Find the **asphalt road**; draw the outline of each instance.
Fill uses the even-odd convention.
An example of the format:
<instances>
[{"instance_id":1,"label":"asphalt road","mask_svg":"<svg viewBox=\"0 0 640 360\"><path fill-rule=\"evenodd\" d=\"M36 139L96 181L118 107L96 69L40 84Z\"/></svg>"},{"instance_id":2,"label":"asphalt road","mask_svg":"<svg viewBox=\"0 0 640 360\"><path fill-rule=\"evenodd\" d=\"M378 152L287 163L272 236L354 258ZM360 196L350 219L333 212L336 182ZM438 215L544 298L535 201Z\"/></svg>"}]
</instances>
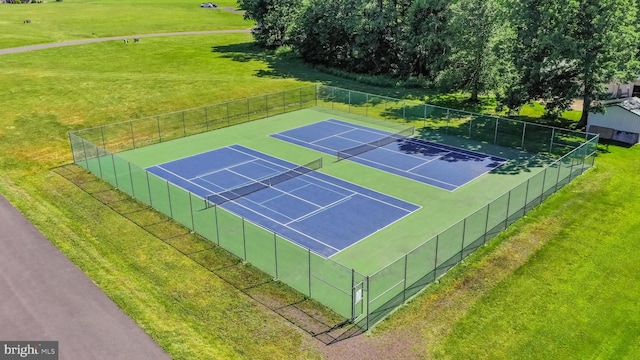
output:
<instances>
[{"instance_id":1,"label":"asphalt road","mask_svg":"<svg viewBox=\"0 0 640 360\"><path fill-rule=\"evenodd\" d=\"M56 248L0 194L0 341L58 341L59 358L66 360L107 359L156 360L171 358L79 269Z\"/></svg>"}]
</instances>

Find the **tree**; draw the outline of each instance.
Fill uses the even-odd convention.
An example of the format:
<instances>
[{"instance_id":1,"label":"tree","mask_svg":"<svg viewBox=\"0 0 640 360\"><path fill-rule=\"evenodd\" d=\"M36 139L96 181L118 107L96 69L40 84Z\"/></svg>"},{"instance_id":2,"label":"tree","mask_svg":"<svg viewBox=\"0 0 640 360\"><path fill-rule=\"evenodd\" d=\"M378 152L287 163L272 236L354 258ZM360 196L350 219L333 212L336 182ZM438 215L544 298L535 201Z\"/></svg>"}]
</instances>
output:
<instances>
[{"instance_id":1,"label":"tree","mask_svg":"<svg viewBox=\"0 0 640 360\"><path fill-rule=\"evenodd\" d=\"M582 0L575 2L575 5L571 8L575 21L571 30L571 35L573 42L571 58L579 72L576 81L581 87L583 102L583 111L582 116L577 126L581 128L586 126L588 115L592 108L592 102L604 99L608 96L603 86L616 78L624 81L637 79L640 69L637 54L637 48L640 41L640 35L637 20L638 3L634 0ZM595 110L602 111L602 106L598 104Z\"/></svg>"},{"instance_id":2,"label":"tree","mask_svg":"<svg viewBox=\"0 0 640 360\"><path fill-rule=\"evenodd\" d=\"M547 112L554 114L567 109L576 97L583 97L583 113L577 127L585 127L588 114L593 110L601 110L596 101L607 97L604 85L616 78L623 80L637 77L638 71L637 46L639 39L637 20L637 0L520 0L509 3L514 36L511 57L518 76L510 86L503 101L512 109L517 108L527 102L538 100L544 101Z\"/></svg>"},{"instance_id":3,"label":"tree","mask_svg":"<svg viewBox=\"0 0 640 360\"><path fill-rule=\"evenodd\" d=\"M449 6L450 2L445 0L416 0L409 6L405 20L406 33L403 45L405 49L403 61L406 65L406 74L411 75L417 75L432 80L445 68L450 52L450 48L448 36L448 25L451 14Z\"/></svg>"},{"instance_id":4,"label":"tree","mask_svg":"<svg viewBox=\"0 0 640 360\"><path fill-rule=\"evenodd\" d=\"M302 58L310 63L349 69L353 67L353 61L355 38L360 30L358 26L360 22L359 17L360 2L356 1L340 0L325 1L319 0L310 0L304 11L301 15L295 31L295 44Z\"/></svg>"},{"instance_id":5,"label":"tree","mask_svg":"<svg viewBox=\"0 0 640 360\"><path fill-rule=\"evenodd\" d=\"M500 89L500 66L503 62L494 49L497 45L498 15L498 4L493 0L478 1L474 0L458 0L451 5L451 19L448 24L446 36L449 40L450 52L445 69L439 76L439 83L448 89L462 90L471 93L470 101L478 103L478 94Z\"/></svg>"},{"instance_id":6,"label":"tree","mask_svg":"<svg viewBox=\"0 0 640 360\"><path fill-rule=\"evenodd\" d=\"M354 39L355 43L352 55L354 59L352 70L361 73L394 75L398 73L398 68L403 55L401 51L401 33L396 5L390 1L378 0L374 1L365 1L357 17L359 21Z\"/></svg>"},{"instance_id":7,"label":"tree","mask_svg":"<svg viewBox=\"0 0 640 360\"><path fill-rule=\"evenodd\" d=\"M297 20L299 13L303 7L302 0L238 0L239 7L245 11L244 18L256 21L256 26L252 29L252 33L256 42L261 46L267 48L275 48L287 44L289 41L290 32Z\"/></svg>"}]
</instances>

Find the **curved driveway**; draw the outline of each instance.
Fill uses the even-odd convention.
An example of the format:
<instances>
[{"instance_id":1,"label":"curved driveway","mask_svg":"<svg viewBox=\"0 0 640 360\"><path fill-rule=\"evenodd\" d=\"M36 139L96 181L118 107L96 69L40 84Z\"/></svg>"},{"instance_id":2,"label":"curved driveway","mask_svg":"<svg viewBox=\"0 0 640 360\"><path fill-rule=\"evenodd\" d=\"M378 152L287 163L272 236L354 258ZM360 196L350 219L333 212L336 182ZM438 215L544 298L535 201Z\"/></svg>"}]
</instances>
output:
<instances>
[{"instance_id":1,"label":"curved driveway","mask_svg":"<svg viewBox=\"0 0 640 360\"><path fill-rule=\"evenodd\" d=\"M190 35L226 34L231 33L250 33L252 29L240 29L238 30L222 30L200 31L179 32L148 34L135 35L119 36L99 38L95 38L75 40L56 43L39 44L20 47L0 49L0 55L37 50L60 47L92 43L119 40L138 38L161 37L173 36Z\"/></svg>"}]
</instances>

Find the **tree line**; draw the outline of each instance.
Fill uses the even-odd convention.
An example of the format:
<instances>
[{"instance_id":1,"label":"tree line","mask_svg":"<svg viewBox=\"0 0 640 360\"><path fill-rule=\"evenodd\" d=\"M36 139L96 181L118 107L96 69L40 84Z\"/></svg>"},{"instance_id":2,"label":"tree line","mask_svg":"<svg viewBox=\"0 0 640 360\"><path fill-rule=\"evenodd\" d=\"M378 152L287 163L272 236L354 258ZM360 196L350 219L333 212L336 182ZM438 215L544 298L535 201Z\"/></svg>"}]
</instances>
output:
<instances>
[{"instance_id":1,"label":"tree line","mask_svg":"<svg viewBox=\"0 0 640 360\"><path fill-rule=\"evenodd\" d=\"M477 101L480 94L493 94L501 105L513 111L532 101L543 101L548 114L555 115L568 108L576 97L584 98L583 115L577 127L585 127L588 112L602 110L598 101L608 97L605 85L613 80L625 81L637 79L640 73L640 0L346 0L239 0L240 7L245 10L245 18L256 21L253 36L258 45L271 49L289 45L306 62L364 74L392 76L403 79L418 78L445 91L462 91L470 94L470 101Z\"/></svg>"}]
</instances>

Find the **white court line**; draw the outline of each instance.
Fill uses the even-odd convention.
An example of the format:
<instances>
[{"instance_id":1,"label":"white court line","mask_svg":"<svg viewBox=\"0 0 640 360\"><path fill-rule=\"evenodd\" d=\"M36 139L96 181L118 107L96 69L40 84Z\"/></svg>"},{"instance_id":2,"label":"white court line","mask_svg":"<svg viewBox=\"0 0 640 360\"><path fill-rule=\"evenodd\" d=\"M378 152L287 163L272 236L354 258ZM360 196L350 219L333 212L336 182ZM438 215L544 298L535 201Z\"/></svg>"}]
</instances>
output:
<instances>
[{"instance_id":1,"label":"white court line","mask_svg":"<svg viewBox=\"0 0 640 360\"><path fill-rule=\"evenodd\" d=\"M341 126L349 127L353 129L357 129L373 133L375 133L378 135L392 134L394 132L391 132L384 130L370 127L358 124L349 123L341 120L335 119L331 118L333 119L326 120L327 122L335 124Z\"/></svg>"},{"instance_id":2,"label":"white court line","mask_svg":"<svg viewBox=\"0 0 640 360\"><path fill-rule=\"evenodd\" d=\"M361 157L354 156L362 161L370 163L395 169L401 172L409 173L418 177L454 187L456 188L452 190L444 189L440 189L452 192L466 184L494 169L498 167L495 167L480 174L466 182L460 185L450 183L413 172L411 171L424 165L432 162L452 153L460 154L482 160L487 159L480 157L466 154L441 147L432 146L441 150L448 151L448 153L427 161L414 154L407 154L382 147L378 149L416 158L422 160L423 163L410 169L406 170L382 163ZM421 181L397 174L390 173L390 174L402 177L411 180L421 182ZM378 168L372 165L364 164L357 162L362 165L368 166L378 170L386 171L384 169ZM422 144L412 139L408 141L420 144ZM426 185L437 186L431 184Z\"/></svg>"},{"instance_id":3,"label":"white court line","mask_svg":"<svg viewBox=\"0 0 640 360\"><path fill-rule=\"evenodd\" d=\"M206 176L224 171L236 166L247 164L255 161L257 159L256 158L249 160L245 161L220 169L215 170L207 173L200 174L190 179L188 180L190 180L203 177Z\"/></svg>"},{"instance_id":4,"label":"white court line","mask_svg":"<svg viewBox=\"0 0 640 360\"><path fill-rule=\"evenodd\" d=\"M319 208L298 218L294 219L290 222L286 224L287 226L292 223L301 221L305 219L309 218L319 213L332 207L348 200L352 198L353 196L354 195L350 195L345 197L327 205Z\"/></svg>"},{"instance_id":5,"label":"white court line","mask_svg":"<svg viewBox=\"0 0 640 360\"><path fill-rule=\"evenodd\" d=\"M320 145L314 144L311 145L328 150L327 153L334 156L337 150ZM311 143L292 137L286 135L276 134L279 136L287 138L303 143L307 144L311 144ZM287 141L281 139L275 138L276 140ZM301 145L299 146L303 146L305 145ZM290 143L292 142L287 142ZM314 150L316 149L311 149Z\"/></svg>"},{"instance_id":6,"label":"white court line","mask_svg":"<svg viewBox=\"0 0 640 360\"><path fill-rule=\"evenodd\" d=\"M428 146L430 146L452 152L481 159L485 159L487 157L491 157L499 159L505 162L511 159L506 159L501 157L483 153L471 150L460 148L453 146L447 145L449 148L445 147L445 145L432 142L427 140L422 140L428 142ZM409 140L411 141L425 145L419 142L414 139ZM473 155L465 153L466 152L471 152L479 155ZM464 152L450 149L451 148L457 149L461 150L466 151Z\"/></svg>"},{"instance_id":7,"label":"white court line","mask_svg":"<svg viewBox=\"0 0 640 360\"><path fill-rule=\"evenodd\" d=\"M426 161L425 161L421 164L407 170L404 171L412 173L412 170L414 170L425 165L430 163L436 160L440 159L444 156L451 154L453 152L448 152L447 154L438 156L430 160ZM419 175L421 174L416 174Z\"/></svg>"},{"instance_id":8,"label":"white court line","mask_svg":"<svg viewBox=\"0 0 640 360\"><path fill-rule=\"evenodd\" d=\"M349 245L338 252L338 253L344 251L353 246L366 239L398 222L411 214L411 212L408 212L408 213L394 221L383 227L379 229L378 229L367 236ZM332 254L329 258L337 254L336 252L336 254Z\"/></svg>"},{"instance_id":9,"label":"white court line","mask_svg":"<svg viewBox=\"0 0 640 360\"><path fill-rule=\"evenodd\" d=\"M342 189L347 191L348 193L359 194L363 196L377 201L402 210L407 212L411 212L411 211L398 206L370 196L359 192L354 191L344 187L313 176L314 171L308 173L303 175L303 176L307 175L315 180L328 184L333 187ZM351 184L359 188L364 188L369 191L379 194L385 197L393 198L405 202L409 203L408 201L404 200L364 187L364 186L328 175L326 175L332 178ZM259 151L254 149L251 149L255 152L269 157L273 157L272 156ZM270 163L274 163L267 160L263 159L262 160ZM310 183L318 186L320 185L314 183ZM410 203L411 205L418 206L418 205ZM326 189L332 191L329 187ZM422 208L420 205L418 209ZM250 154L246 155L254 156ZM236 150L240 152L242 151Z\"/></svg>"},{"instance_id":10,"label":"white court line","mask_svg":"<svg viewBox=\"0 0 640 360\"><path fill-rule=\"evenodd\" d=\"M308 144L313 144L316 142L328 139L334 137L339 137L339 135L340 135L356 130L352 128L353 129L348 130L335 134L318 139L311 142L304 141L305 142L310 143ZM296 140L301 141L302 141L304 140L299 139Z\"/></svg>"},{"instance_id":11,"label":"white court line","mask_svg":"<svg viewBox=\"0 0 640 360\"><path fill-rule=\"evenodd\" d=\"M249 199L248 200L261 205L263 204L274 199L276 199L288 194L290 194L290 192L286 192L276 188L271 187L272 189L281 192L279 193L281 194L276 196L263 201L264 202L257 202ZM306 187L310 185L310 183L307 183L307 185L304 185L297 188L291 191L296 191L299 189ZM315 204L313 205L318 205L316 204ZM268 208L269 207L265 206L266 207Z\"/></svg>"},{"instance_id":12,"label":"white court line","mask_svg":"<svg viewBox=\"0 0 640 360\"><path fill-rule=\"evenodd\" d=\"M405 170L399 169L389 165L356 156L359 159L364 162L376 164L381 166L386 167L392 168L401 172L405 172L417 177L430 180L435 182L440 183L458 188L459 186L442 181L419 174L415 173L411 173ZM377 170L384 171L392 175L402 177L402 178L418 182L424 184L426 182L415 179L399 174L393 173L388 171L383 168L376 167L376 166L360 162L352 161L353 162L361 165L366 166L373 168ZM450 190L441 188L440 189L452 192L454 190ZM426 183L427 185L436 186L431 184ZM421 165L427 164L426 162Z\"/></svg>"},{"instance_id":13,"label":"white court line","mask_svg":"<svg viewBox=\"0 0 640 360\"><path fill-rule=\"evenodd\" d=\"M302 201L318 207L320 207L320 205L314 203L305 199L304 199L292 194L291 192L284 191L270 186L270 188L281 192L283 194L280 196L284 195L288 195L294 198L296 198ZM295 191L301 188L305 187L305 186L294 189L293 191ZM272 209L270 207L266 206L264 206L270 209ZM309 183L307 184L312 184L310 183ZM266 201L271 201L269 200L268 200Z\"/></svg>"},{"instance_id":14,"label":"white court line","mask_svg":"<svg viewBox=\"0 0 640 360\"><path fill-rule=\"evenodd\" d=\"M212 190L192 182L190 179L185 178L166 169L159 165L155 165L155 167L159 168L181 179L186 181L191 184L195 186L205 190L209 192ZM168 181L169 180L161 177L164 181ZM159 177L160 177L159 175L155 174L153 174ZM186 190L190 193L192 193L193 192ZM176 185L178 184L173 184Z\"/></svg>"},{"instance_id":15,"label":"white court line","mask_svg":"<svg viewBox=\"0 0 640 360\"><path fill-rule=\"evenodd\" d=\"M289 129L282 132L289 132L295 130L302 129L306 127L322 123L323 122L328 122L333 123L336 121L341 121L336 119L331 118L329 119L317 121L309 124L299 126L294 128L289 128ZM281 133L277 133L275 134L270 134L273 135L281 135ZM352 127L350 126L349 126L343 125L344 127ZM341 123L336 125L342 125Z\"/></svg>"},{"instance_id":16,"label":"white court line","mask_svg":"<svg viewBox=\"0 0 640 360\"><path fill-rule=\"evenodd\" d=\"M259 206L260 207L267 209L284 217L290 220L293 220L293 218L287 215L273 209L267 206L263 205L263 203L259 203L250 199L246 198L243 197L243 199ZM284 225L271 217L261 213L257 211L253 211L260 214L262 214L261 215L270 219L282 225ZM235 203L238 205L242 206L244 205L240 204L234 200L231 201Z\"/></svg>"},{"instance_id":17,"label":"white court line","mask_svg":"<svg viewBox=\"0 0 640 360\"><path fill-rule=\"evenodd\" d=\"M198 179L214 186L223 190L217 191L212 191L212 189L206 188L210 194L206 196L218 194L241 187L260 180L256 180L248 177L244 175L231 170L234 167L254 162L259 158L255 158L250 161L247 161L225 168L200 176L198 176L188 180L191 183L193 179ZM207 180L202 177L207 176L212 174L223 172L223 171L227 171L250 180L250 181L235 186L230 188L224 188L217 184Z\"/></svg>"},{"instance_id":18,"label":"white court line","mask_svg":"<svg viewBox=\"0 0 640 360\"><path fill-rule=\"evenodd\" d=\"M425 160L423 155L409 154L394 150L389 149L383 146L371 150L377 150L388 151L393 153L411 157L422 161L423 163L407 170L379 162L363 158L356 155L355 157L367 162L395 169L400 172L410 173L415 176L435 182L455 187L453 190L443 189L451 192L475 179L472 179L460 185L457 185L419 174L411 171L453 153L471 157L480 160L484 160L488 157L503 158L477 152L478 155L474 155L459 151L452 150L436 143L430 142L425 143L420 141L420 139L414 139L410 137L401 140L425 146L428 146L448 152L446 154L438 156L429 160ZM389 173L391 174L419 182L424 183L418 180L397 174ZM362 165L368 166L378 170L386 171L385 170L374 166L360 163ZM494 168L476 176L476 178L481 176L494 169ZM348 140L357 141L352 139L340 137L339 134L335 136ZM365 141L360 144L367 144ZM366 129L361 129L359 130L367 131ZM466 150L464 151L474 152L470 150ZM430 184L426 183L428 185L437 186ZM369 131L369 132L377 134L377 133Z\"/></svg>"},{"instance_id":19,"label":"white court line","mask_svg":"<svg viewBox=\"0 0 640 360\"><path fill-rule=\"evenodd\" d=\"M286 227L290 230L300 234L316 242L334 250L337 252L341 251L340 250L319 240L314 238L314 237L308 235L297 230L289 227L282 223L257 212L252 209L245 206L241 204L234 202L235 204L244 208L256 214L269 219L269 220ZM299 245L304 247L304 245L298 244ZM291 241L295 243L295 241L291 240L289 241ZM282 236L284 235L280 234L278 235ZM228 210L229 211L233 212L234 211Z\"/></svg>"},{"instance_id":20,"label":"white court line","mask_svg":"<svg viewBox=\"0 0 640 360\"><path fill-rule=\"evenodd\" d=\"M287 194L291 196L307 203L311 204L315 206L321 207L321 206L308 200L292 194L291 192L287 192L273 187L269 187L275 190L279 191L284 194ZM270 164L272 164L281 168L285 168L284 167L266 159L255 157L254 155L246 153L236 149L232 149L234 150L247 155L252 156L256 159L259 159ZM303 181L310 185L315 185L314 183L307 181L302 177L307 174L303 174L298 176L299 180ZM346 196L336 192L330 189L326 188L326 190L331 191L341 196ZM291 191L295 191L303 187L299 187ZM255 150L253 150L261 154L265 154L256 150ZM291 168L286 170L292 170ZM354 193L352 190L350 193ZM267 208L271 209L271 208L264 206ZM323 188L325 187L317 186ZM256 180L259 181L261 180Z\"/></svg>"},{"instance_id":21,"label":"white court line","mask_svg":"<svg viewBox=\"0 0 640 360\"><path fill-rule=\"evenodd\" d=\"M384 171L394 176L402 177L402 178L428 185L437 187L437 185L428 184L422 181L398 174L393 173L388 171L374 166L376 164L382 165L388 167L395 169L401 172L408 172L404 170L396 168L392 166L369 160L365 159L361 157L355 156L355 157L374 164L374 165L369 164L365 164L353 161L352 162L365 166L367 166L380 171ZM411 173L411 174L421 178L427 179L436 182L455 187L457 188L456 185L447 183L439 180L423 176L419 174ZM326 149L328 153L333 154L337 151L336 150L328 147L316 144L313 144L313 146L321 148ZM297 141L309 144L311 144L305 141L285 135L277 134L277 135ZM389 151L394 153L398 153L397 151L394 151L381 147L377 149L381 149L385 151ZM400 153L401 154L409 156L420 159L417 155ZM456 189L450 190L439 187L440 189L451 192ZM355 185L361 186L352 182L345 181ZM275 138L278 140L285 141L281 139ZM340 180L344 181L343 179Z\"/></svg>"}]
</instances>

